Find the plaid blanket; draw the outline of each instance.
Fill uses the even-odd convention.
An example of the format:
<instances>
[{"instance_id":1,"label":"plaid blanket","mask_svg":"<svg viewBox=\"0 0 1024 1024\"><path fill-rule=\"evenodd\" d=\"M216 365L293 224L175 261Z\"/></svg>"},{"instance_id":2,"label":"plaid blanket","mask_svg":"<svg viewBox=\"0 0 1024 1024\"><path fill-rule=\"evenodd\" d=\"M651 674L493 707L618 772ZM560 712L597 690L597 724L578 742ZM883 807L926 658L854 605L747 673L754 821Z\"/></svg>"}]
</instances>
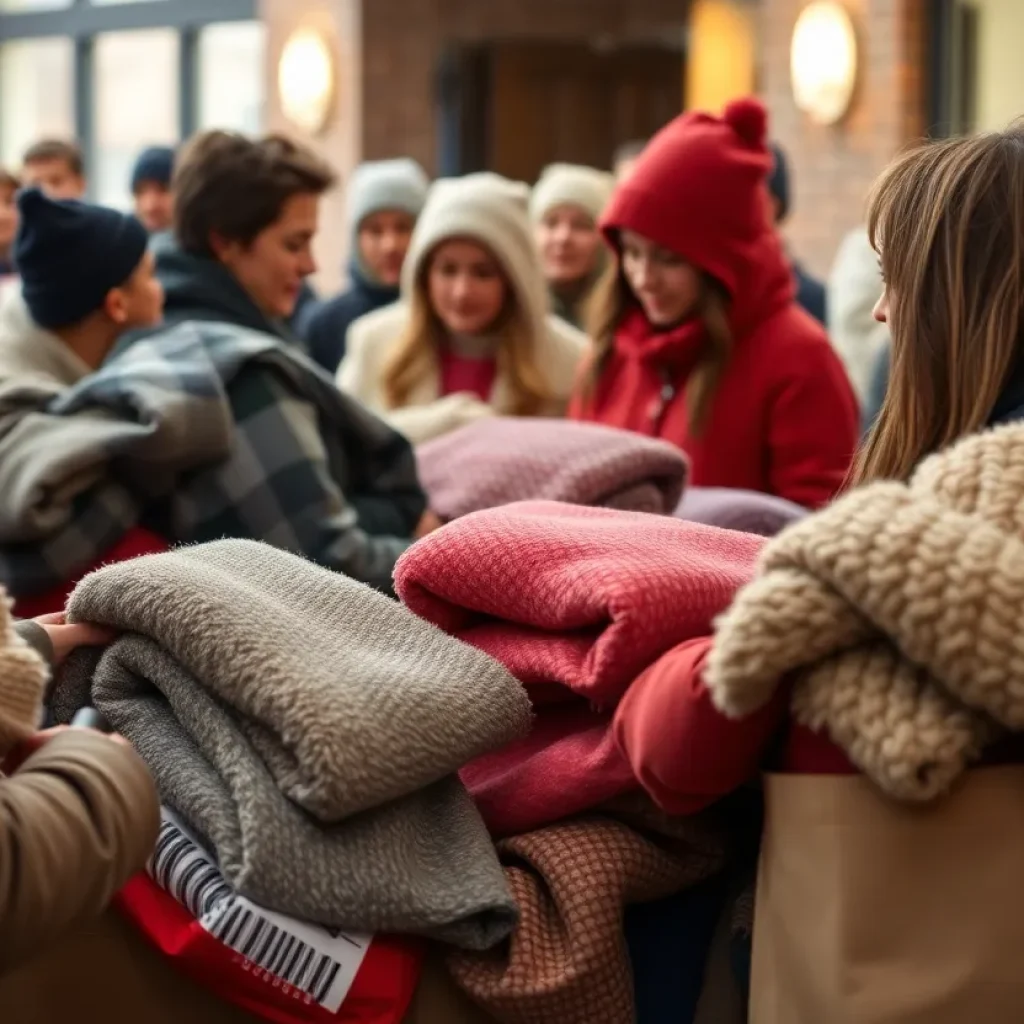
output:
<instances>
[{"instance_id":1,"label":"plaid blanket","mask_svg":"<svg viewBox=\"0 0 1024 1024\"><path fill-rule=\"evenodd\" d=\"M72 496L58 526L42 537L0 544L0 579L15 597L29 596L78 577L132 526L144 525L174 542L191 543L230 537L263 541L390 592L392 570L426 505L409 442L352 399L341 394L327 376L301 354L269 336L223 324L189 322L139 342L108 365L57 396L42 400L32 415L48 418L70 437L87 416L126 420L149 403L201 396L217 405L230 433L224 457L187 471L165 472L159 464L150 469L119 452L100 479Z\"/></svg>"}]
</instances>

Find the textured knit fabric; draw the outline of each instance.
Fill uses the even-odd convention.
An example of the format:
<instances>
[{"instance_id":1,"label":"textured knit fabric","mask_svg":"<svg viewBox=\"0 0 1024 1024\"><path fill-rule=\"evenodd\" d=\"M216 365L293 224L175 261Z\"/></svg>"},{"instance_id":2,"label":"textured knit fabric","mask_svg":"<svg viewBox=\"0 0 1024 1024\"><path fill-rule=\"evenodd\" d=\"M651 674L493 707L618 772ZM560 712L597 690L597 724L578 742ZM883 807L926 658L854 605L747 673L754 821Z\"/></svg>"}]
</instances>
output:
<instances>
[{"instance_id":1,"label":"textured knit fabric","mask_svg":"<svg viewBox=\"0 0 1024 1024\"><path fill-rule=\"evenodd\" d=\"M59 682L53 705L63 720L91 700L144 757L157 779L162 799L213 848L225 877L243 895L282 913L360 931L391 931L428 934L479 949L504 937L515 915L482 822L453 773L467 760L526 731L530 705L520 686L498 664L415 619L403 607L359 584L268 546L226 540L102 569L82 582L69 604L69 618L112 625L124 632L94 667L94 658L81 657Z\"/></svg>"},{"instance_id":2,"label":"textured knit fabric","mask_svg":"<svg viewBox=\"0 0 1024 1024\"><path fill-rule=\"evenodd\" d=\"M485 954L452 954L448 963L457 982L479 1003L504 1024L632 1024L636 1019L633 987L623 925L626 905L660 898L702 881L721 867L723 851L717 839L694 822L689 841L667 850L620 823L600 818L584 818L503 841L498 848L521 916L508 946Z\"/></svg>"},{"instance_id":3,"label":"textured knit fabric","mask_svg":"<svg viewBox=\"0 0 1024 1024\"><path fill-rule=\"evenodd\" d=\"M0 760L17 743L35 731L41 719L42 704L48 673L47 665L41 656L16 633L11 615L11 604L5 593L0 588Z\"/></svg>"},{"instance_id":4,"label":"textured knit fabric","mask_svg":"<svg viewBox=\"0 0 1024 1024\"><path fill-rule=\"evenodd\" d=\"M906 800L928 800L945 793L991 741L1007 731L1024 730L1024 659L1019 642L1019 614L1024 595L1024 426L1006 426L967 439L924 462L909 483L881 482L859 489L784 533L764 550L759 578L744 589L720 623L705 678L716 703L729 716L742 716L767 705L783 680L796 673L791 705L796 722L826 735L887 794Z\"/></svg>"},{"instance_id":5,"label":"textured knit fabric","mask_svg":"<svg viewBox=\"0 0 1024 1024\"><path fill-rule=\"evenodd\" d=\"M729 323L733 347L700 433L690 429L686 385L707 341L702 320L692 319L671 330L655 330L638 306L630 304L616 328L614 344L591 394L579 386L570 405L569 417L604 423L672 441L690 456L693 486L750 489L775 495L807 507L821 506L838 491L848 471L859 437L857 405L847 377L821 326L796 305L791 270L771 221L765 179L772 162L765 145L766 115L760 104L750 100L731 103L722 119L698 112L682 115L653 138L629 176L617 189L601 223L613 247L627 228L670 250L719 282L729 296Z\"/></svg>"},{"instance_id":6,"label":"textured knit fabric","mask_svg":"<svg viewBox=\"0 0 1024 1024\"><path fill-rule=\"evenodd\" d=\"M216 400L231 426L228 458L178 476L167 499L143 501L160 480L153 479L145 496L120 475L75 495L66 524L39 542L0 545L0 577L17 596L39 593L76 578L140 522L158 535L180 543L230 538L262 540L388 591L395 560L406 547L425 505L409 443L357 403L339 393L330 380L299 354L266 335L212 323L192 323L136 343L126 353L38 410L52 426L75 430L83 417L126 417L133 410L152 419L155 411L146 407L157 394L177 395L180 405L190 396Z\"/></svg>"},{"instance_id":7,"label":"textured knit fabric","mask_svg":"<svg viewBox=\"0 0 1024 1024\"><path fill-rule=\"evenodd\" d=\"M706 636L741 584L751 577L760 539L682 522L673 518L578 507L550 502L527 502L467 516L430 535L410 550L396 566L396 590L411 610L501 661L529 689L538 716L531 735L467 766L462 774L493 831L505 834L523 832L599 805L639 785L630 767L616 747L610 730L611 712L638 675L668 649L688 638Z\"/></svg>"},{"instance_id":8,"label":"textured knit fabric","mask_svg":"<svg viewBox=\"0 0 1024 1024\"><path fill-rule=\"evenodd\" d=\"M758 492L717 488L688 488L674 513L679 518L712 526L770 537L774 536L791 523L806 517L808 510L791 502Z\"/></svg>"},{"instance_id":9,"label":"textured knit fabric","mask_svg":"<svg viewBox=\"0 0 1024 1024\"><path fill-rule=\"evenodd\" d=\"M598 425L546 419L527 420L496 418L483 420L416 448L419 473L432 510L447 521L473 512L526 500L548 500L668 515L676 506L685 483L687 462L673 445Z\"/></svg>"},{"instance_id":10,"label":"textured knit fabric","mask_svg":"<svg viewBox=\"0 0 1024 1024\"><path fill-rule=\"evenodd\" d=\"M100 309L108 293L128 280L141 262L148 245L147 231L135 217L75 200L50 199L37 189L27 189L18 196L19 224L14 253L21 279L22 294L35 322L45 328L62 327L76 323Z\"/></svg>"},{"instance_id":11,"label":"textured knit fabric","mask_svg":"<svg viewBox=\"0 0 1024 1024\"><path fill-rule=\"evenodd\" d=\"M469 238L488 248L502 269L529 335L534 365L545 380L552 397L551 407L541 411L546 415L563 415L580 362L586 353L586 336L550 313L547 290L527 211L528 193L526 186L486 171L455 179L443 179L435 184L415 230L403 269L402 304L374 312L352 325L348 337L348 352L337 373L339 386L382 414L415 443L427 440L465 423L454 417L440 390L440 368L436 363L412 391L403 409L389 409L382 388L383 376L395 344L408 326L411 300L428 259L439 244L453 238ZM498 375L488 403L499 415L513 413L506 374Z\"/></svg>"},{"instance_id":12,"label":"textured knit fabric","mask_svg":"<svg viewBox=\"0 0 1024 1024\"><path fill-rule=\"evenodd\" d=\"M586 212L595 223L599 219L612 194L615 184L613 174L585 166L557 163L546 167L532 191L530 201L530 214L535 223L541 221L547 213L558 206L567 205L578 207Z\"/></svg>"}]
</instances>

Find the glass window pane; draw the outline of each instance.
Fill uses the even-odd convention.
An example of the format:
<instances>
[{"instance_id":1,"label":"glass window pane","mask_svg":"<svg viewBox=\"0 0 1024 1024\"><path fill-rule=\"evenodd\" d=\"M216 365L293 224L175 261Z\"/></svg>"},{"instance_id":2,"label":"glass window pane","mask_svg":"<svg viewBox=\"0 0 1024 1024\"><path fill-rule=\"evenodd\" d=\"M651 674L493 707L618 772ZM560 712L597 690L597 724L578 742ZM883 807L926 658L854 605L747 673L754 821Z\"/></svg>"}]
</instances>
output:
<instances>
[{"instance_id":1,"label":"glass window pane","mask_svg":"<svg viewBox=\"0 0 1024 1024\"><path fill-rule=\"evenodd\" d=\"M94 53L95 95L95 136L91 194L100 203L121 208L131 206L130 173L139 151L150 144L175 144L179 133L179 37L175 31L168 29L104 33L96 37Z\"/></svg>"},{"instance_id":2,"label":"glass window pane","mask_svg":"<svg viewBox=\"0 0 1024 1024\"><path fill-rule=\"evenodd\" d=\"M74 134L73 79L73 42L68 38L54 37L13 41L0 45L0 163L13 169L18 167L25 149L41 137L73 138Z\"/></svg>"},{"instance_id":3,"label":"glass window pane","mask_svg":"<svg viewBox=\"0 0 1024 1024\"><path fill-rule=\"evenodd\" d=\"M241 21L208 26L201 31L199 38L198 128L203 129L221 128L255 134L262 132L264 124L266 31L263 23L255 21Z\"/></svg>"},{"instance_id":4,"label":"glass window pane","mask_svg":"<svg viewBox=\"0 0 1024 1024\"><path fill-rule=\"evenodd\" d=\"M23 12L62 9L71 6L73 0L0 0L0 11L9 12Z\"/></svg>"}]
</instances>

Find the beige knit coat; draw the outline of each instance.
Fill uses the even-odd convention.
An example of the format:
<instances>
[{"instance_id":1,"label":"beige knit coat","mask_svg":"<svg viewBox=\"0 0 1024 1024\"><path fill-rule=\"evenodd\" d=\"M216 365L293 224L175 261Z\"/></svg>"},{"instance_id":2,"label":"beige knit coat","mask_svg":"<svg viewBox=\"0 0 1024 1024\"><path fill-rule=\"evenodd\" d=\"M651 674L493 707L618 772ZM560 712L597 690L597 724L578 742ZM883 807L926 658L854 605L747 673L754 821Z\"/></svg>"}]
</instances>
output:
<instances>
[{"instance_id":1,"label":"beige knit coat","mask_svg":"<svg viewBox=\"0 0 1024 1024\"><path fill-rule=\"evenodd\" d=\"M1024 425L1010 425L971 437L923 463L908 484L887 482L864 486L788 530L765 548L758 577L742 591L720 622L705 678L715 703L726 714L737 718L762 706L784 679L793 678L792 711L797 722L827 734L882 790L899 799L927 801L945 792L988 743L1005 732L1024 730Z\"/></svg>"},{"instance_id":2,"label":"beige knit coat","mask_svg":"<svg viewBox=\"0 0 1024 1024\"><path fill-rule=\"evenodd\" d=\"M42 658L16 634L13 625L10 600L0 588L0 758L19 742L36 730L39 720L49 670Z\"/></svg>"}]
</instances>

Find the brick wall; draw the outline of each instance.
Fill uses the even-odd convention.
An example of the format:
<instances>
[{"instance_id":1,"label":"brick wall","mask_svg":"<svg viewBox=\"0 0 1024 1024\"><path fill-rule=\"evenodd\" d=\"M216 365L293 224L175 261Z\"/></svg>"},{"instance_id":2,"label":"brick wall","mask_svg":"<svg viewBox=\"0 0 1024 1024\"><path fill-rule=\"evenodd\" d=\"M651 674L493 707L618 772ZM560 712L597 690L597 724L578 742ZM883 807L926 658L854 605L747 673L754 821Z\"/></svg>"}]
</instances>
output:
<instances>
[{"instance_id":1,"label":"brick wall","mask_svg":"<svg viewBox=\"0 0 1024 1024\"><path fill-rule=\"evenodd\" d=\"M863 222L867 194L878 173L907 142L923 134L925 101L924 58L925 38L925 0L845 0L857 25L860 50L860 75L854 103L848 118L838 126L824 127L813 124L795 108L790 87L789 45L796 18L807 0L762 0L760 19L760 88L772 114L772 133L789 155L794 189L793 213L785 229L795 251L815 273L827 273L842 234Z\"/></svg>"},{"instance_id":2,"label":"brick wall","mask_svg":"<svg viewBox=\"0 0 1024 1024\"><path fill-rule=\"evenodd\" d=\"M363 0L362 23L363 55L363 146L366 159L389 157L400 152L417 158L431 171L436 163L435 81L437 62L445 44L490 39L596 40L605 35L618 41L641 41L681 34L685 27L687 0L430 0Z\"/></svg>"}]
</instances>

